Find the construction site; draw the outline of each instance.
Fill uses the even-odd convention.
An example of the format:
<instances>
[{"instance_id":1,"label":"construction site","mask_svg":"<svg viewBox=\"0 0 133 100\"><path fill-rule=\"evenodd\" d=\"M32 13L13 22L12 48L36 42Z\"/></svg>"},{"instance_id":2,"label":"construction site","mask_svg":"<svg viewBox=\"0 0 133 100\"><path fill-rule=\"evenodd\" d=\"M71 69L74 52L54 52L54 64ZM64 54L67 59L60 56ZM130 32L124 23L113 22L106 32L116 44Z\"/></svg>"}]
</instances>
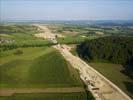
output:
<instances>
[{"instance_id":1,"label":"construction site","mask_svg":"<svg viewBox=\"0 0 133 100\"><path fill-rule=\"evenodd\" d=\"M81 79L82 79L88 88L88 90L92 93L96 100L130 100L132 99L128 96L114 84L98 72L90 66L85 62L78 57L75 56L70 53L69 51L71 48L69 46L65 45L57 45L53 47L57 49L58 49L64 57L74 68L78 69L78 70L80 74Z\"/></svg>"}]
</instances>

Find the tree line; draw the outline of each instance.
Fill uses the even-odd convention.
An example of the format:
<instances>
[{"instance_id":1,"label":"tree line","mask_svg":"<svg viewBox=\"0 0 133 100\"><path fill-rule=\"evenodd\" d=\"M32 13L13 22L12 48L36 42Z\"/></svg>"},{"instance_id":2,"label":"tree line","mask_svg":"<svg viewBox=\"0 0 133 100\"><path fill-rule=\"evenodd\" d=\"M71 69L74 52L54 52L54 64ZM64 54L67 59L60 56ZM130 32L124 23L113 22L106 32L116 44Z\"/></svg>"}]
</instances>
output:
<instances>
[{"instance_id":1,"label":"tree line","mask_svg":"<svg viewBox=\"0 0 133 100\"><path fill-rule=\"evenodd\" d=\"M38 44L40 43L28 44L20 44L22 45L18 44L4 44L0 45L0 52L4 51L9 50L20 48L34 47L41 47L46 46L50 46L55 45L51 42L46 42L48 43L42 43Z\"/></svg>"}]
</instances>

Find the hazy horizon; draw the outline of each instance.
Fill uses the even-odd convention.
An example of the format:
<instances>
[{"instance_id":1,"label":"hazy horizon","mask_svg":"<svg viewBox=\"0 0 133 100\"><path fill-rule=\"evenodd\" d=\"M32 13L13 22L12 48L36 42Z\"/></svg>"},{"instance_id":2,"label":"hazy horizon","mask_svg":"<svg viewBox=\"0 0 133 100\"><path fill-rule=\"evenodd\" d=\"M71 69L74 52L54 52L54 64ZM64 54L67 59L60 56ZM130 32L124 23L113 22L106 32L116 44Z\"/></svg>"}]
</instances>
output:
<instances>
[{"instance_id":1,"label":"hazy horizon","mask_svg":"<svg viewBox=\"0 0 133 100\"><path fill-rule=\"evenodd\" d=\"M131 0L89 0L47 0L24 0L1 0L0 3L0 17L1 21L5 21L12 20L10 21L27 20L133 20L133 10L132 12L133 6L133 1Z\"/></svg>"}]
</instances>

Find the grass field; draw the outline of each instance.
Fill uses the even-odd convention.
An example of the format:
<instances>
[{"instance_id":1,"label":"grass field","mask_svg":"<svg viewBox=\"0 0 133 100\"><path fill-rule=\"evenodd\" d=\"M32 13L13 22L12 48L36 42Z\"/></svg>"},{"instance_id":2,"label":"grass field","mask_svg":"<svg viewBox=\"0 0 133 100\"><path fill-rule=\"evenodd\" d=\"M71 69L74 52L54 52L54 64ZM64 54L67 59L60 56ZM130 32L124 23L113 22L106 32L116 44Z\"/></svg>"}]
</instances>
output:
<instances>
[{"instance_id":1,"label":"grass field","mask_svg":"<svg viewBox=\"0 0 133 100\"><path fill-rule=\"evenodd\" d=\"M23 54L19 55L14 54L15 51L16 53L16 49L12 50L9 50L1 53L0 71L1 75L0 77L1 81L0 84L0 88L7 87L14 87L18 88L23 87L56 87L65 87L78 86L82 86L82 83L79 77L77 72L67 63L59 52L52 48L48 47L45 47L41 48L19 48L19 50L23 51ZM73 72L73 73L71 72L72 70Z\"/></svg>"},{"instance_id":2,"label":"grass field","mask_svg":"<svg viewBox=\"0 0 133 100\"><path fill-rule=\"evenodd\" d=\"M38 30L37 31L37 27L30 25L0 25L1 30L0 31L0 41L1 45L0 43L1 47L0 50L3 51L11 49L14 49L20 47L38 47L50 45L53 44L50 41L41 39L35 37L34 34L36 34L42 31Z\"/></svg>"},{"instance_id":3,"label":"grass field","mask_svg":"<svg viewBox=\"0 0 133 100\"><path fill-rule=\"evenodd\" d=\"M67 36L64 38L57 38L58 43L63 44L77 44L83 42L85 40L89 40L94 39L100 37L95 35L96 36L92 36L94 35L86 37L82 37L82 35L78 35L76 36Z\"/></svg>"},{"instance_id":4,"label":"grass field","mask_svg":"<svg viewBox=\"0 0 133 100\"><path fill-rule=\"evenodd\" d=\"M71 66L68 62L66 62L62 55L56 50L53 47L47 47L53 44L50 41L41 39L34 37L34 33L35 34L42 32L35 27L30 25L1 25L2 29L0 32L1 43L0 62L0 89L5 88L9 88L7 89L14 88L20 89L29 88L27 89L39 88L43 89L44 88L62 88L67 87L65 88L79 87L83 88L85 86L84 85L79 76L79 73L73 68ZM68 93L54 93L50 94L46 93L42 94L37 92L36 94L15 94L9 97L0 97L0 100L93 100L93 98L90 92ZM59 39L58 42L61 43L76 43L85 40L80 36L76 36L76 38L71 36L66 36L65 40ZM17 52L21 53L19 54L15 53Z\"/></svg>"},{"instance_id":5,"label":"grass field","mask_svg":"<svg viewBox=\"0 0 133 100\"><path fill-rule=\"evenodd\" d=\"M124 75L121 71L123 70L123 66L118 64L104 63L90 63L88 64L92 66L90 67L92 67L101 73L115 84L120 88L126 93L130 96L133 97L133 80L128 77L129 76Z\"/></svg>"},{"instance_id":6,"label":"grass field","mask_svg":"<svg viewBox=\"0 0 133 100\"><path fill-rule=\"evenodd\" d=\"M10 97L0 97L0 100L87 100L87 96L86 93L82 93L84 92L80 93L65 93L57 94L59 93L49 94L16 94ZM93 99L88 99L91 100Z\"/></svg>"}]
</instances>

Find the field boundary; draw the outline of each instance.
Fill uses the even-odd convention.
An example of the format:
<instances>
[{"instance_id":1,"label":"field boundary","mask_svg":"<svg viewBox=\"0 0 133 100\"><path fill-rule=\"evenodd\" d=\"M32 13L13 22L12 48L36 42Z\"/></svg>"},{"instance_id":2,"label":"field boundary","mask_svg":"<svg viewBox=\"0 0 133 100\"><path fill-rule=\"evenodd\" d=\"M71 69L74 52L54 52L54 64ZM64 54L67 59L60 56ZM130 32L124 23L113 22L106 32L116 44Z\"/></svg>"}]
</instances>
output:
<instances>
[{"instance_id":1,"label":"field boundary","mask_svg":"<svg viewBox=\"0 0 133 100\"><path fill-rule=\"evenodd\" d=\"M85 92L85 89L81 87L67 87L65 88L4 88L0 89L0 96L12 96L13 94L20 93L72 93Z\"/></svg>"}]
</instances>

